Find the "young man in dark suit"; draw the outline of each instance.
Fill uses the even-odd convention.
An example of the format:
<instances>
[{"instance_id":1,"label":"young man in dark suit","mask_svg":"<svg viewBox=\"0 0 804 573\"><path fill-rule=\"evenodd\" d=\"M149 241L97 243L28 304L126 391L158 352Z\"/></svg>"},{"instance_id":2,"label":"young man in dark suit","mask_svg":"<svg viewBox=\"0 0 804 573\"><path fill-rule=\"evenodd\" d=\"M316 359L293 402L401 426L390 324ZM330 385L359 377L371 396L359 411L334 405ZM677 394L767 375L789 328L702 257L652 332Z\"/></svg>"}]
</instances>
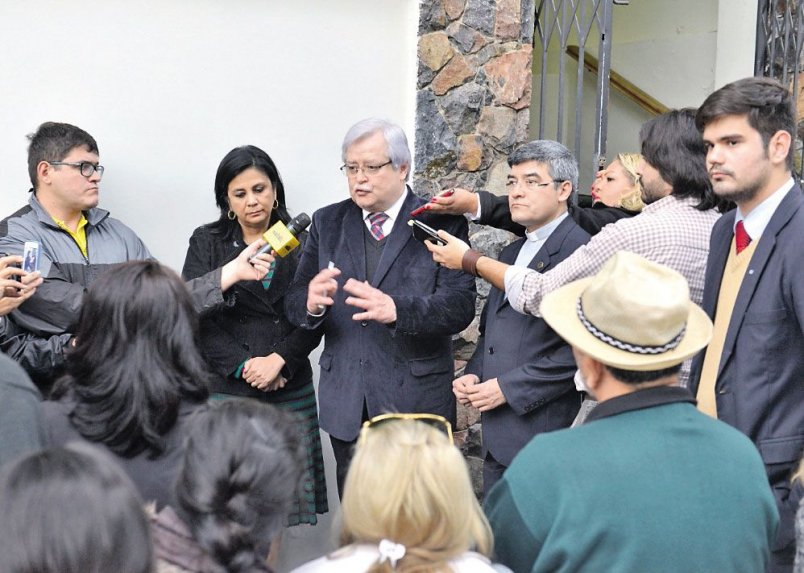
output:
<instances>
[{"instance_id":1,"label":"young man in dark suit","mask_svg":"<svg viewBox=\"0 0 804 573\"><path fill-rule=\"evenodd\" d=\"M741 430L753 440L760 451L780 513L780 523L769 571L791 571L795 552L794 517L802 495L802 484L791 485L790 478L802 454L804 443L804 249L804 196L798 182L792 175L796 119L792 96L784 86L769 78L747 78L727 85L710 95L697 112L696 121L707 149L707 166L715 194L736 203L737 209L723 216L713 228L705 279L703 307L714 321L714 337L706 352L700 354L694 365L691 386L698 399L699 409Z\"/></svg>"},{"instance_id":2,"label":"young man in dark suit","mask_svg":"<svg viewBox=\"0 0 804 573\"><path fill-rule=\"evenodd\" d=\"M453 391L460 402L474 406L482 412L484 459L484 494L489 491L525 444L536 434L570 426L581 405L581 394L576 391L573 381L576 365L570 348L541 318L522 314L513 309L502 290L492 287L481 318L481 335L475 353L467 365L464 375L453 381ZM507 159L511 169L507 182L509 207L513 221L524 227L526 236L506 247L500 254L499 261L543 272L553 267L589 240L590 236L569 217L567 202L578 182L578 167L573 155L565 146L555 141L537 140L519 146Z\"/></svg>"}]
</instances>

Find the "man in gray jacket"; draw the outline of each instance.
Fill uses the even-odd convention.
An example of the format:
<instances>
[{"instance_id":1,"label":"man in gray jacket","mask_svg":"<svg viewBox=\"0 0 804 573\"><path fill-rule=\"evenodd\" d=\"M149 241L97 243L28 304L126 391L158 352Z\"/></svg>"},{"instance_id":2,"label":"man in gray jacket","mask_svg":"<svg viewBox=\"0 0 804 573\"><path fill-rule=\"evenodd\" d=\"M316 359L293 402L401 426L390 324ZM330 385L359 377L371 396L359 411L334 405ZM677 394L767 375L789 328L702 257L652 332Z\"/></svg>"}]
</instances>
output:
<instances>
[{"instance_id":1,"label":"man in gray jacket","mask_svg":"<svg viewBox=\"0 0 804 573\"><path fill-rule=\"evenodd\" d=\"M28 205L0 222L0 252L22 256L25 242L36 241L39 245L39 269L44 279L35 296L9 315L3 323L1 340L3 350L22 364L32 377L39 382L49 379L63 360L63 349L71 337L69 333L77 319L84 292L98 275L112 265L130 260L150 258L149 250L133 231L98 207L99 185L104 169L99 163L98 147L94 138L84 130L69 124L48 122L41 125L29 138L28 169L32 187Z\"/></svg>"}]
</instances>

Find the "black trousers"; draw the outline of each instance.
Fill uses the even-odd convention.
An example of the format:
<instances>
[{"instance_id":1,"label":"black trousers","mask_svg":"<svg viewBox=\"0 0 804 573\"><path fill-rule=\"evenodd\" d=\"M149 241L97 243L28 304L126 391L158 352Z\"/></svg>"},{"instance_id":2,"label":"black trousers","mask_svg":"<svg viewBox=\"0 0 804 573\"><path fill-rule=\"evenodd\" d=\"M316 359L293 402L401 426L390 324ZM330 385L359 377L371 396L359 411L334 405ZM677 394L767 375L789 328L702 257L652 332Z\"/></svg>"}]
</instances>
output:
<instances>
[{"instance_id":1,"label":"black trousers","mask_svg":"<svg viewBox=\"0 0 804 573\"><path fill-rule=\"evenodd\" d=\"M494 485L500 480L507 467L498 461L488 452L487 452L484 459L483 468L483 499L486 500L489 492Z\"/></svg>"},{"instance_id":2,"label":"black trousers","mask_svg":"<svg viewBox=\"0 0 804 573\"><path fill-rule=\"evenodd\" d=\"M330 440L336 464L336 477L339 499L343 497L344 486L349 467L353 456L357 439L347 441L341 440L330 435ZM364 399L363 405L362 422L368 420L367 406Z\"/></svg>"}]
</instances>

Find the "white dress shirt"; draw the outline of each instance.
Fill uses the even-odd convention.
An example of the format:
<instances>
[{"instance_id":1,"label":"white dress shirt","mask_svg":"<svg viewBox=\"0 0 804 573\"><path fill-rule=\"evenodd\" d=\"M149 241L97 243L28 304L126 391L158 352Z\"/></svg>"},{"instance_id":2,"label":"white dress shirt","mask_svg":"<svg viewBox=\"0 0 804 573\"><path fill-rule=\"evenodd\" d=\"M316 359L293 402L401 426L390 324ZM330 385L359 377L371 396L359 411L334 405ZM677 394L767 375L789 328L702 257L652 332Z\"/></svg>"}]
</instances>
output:
<instances>
[{"instance_id":1,"label":"white dress shirt","mask_svg":"<svg viewBox=\"0 0 804 573\"><path fill-rule=\"evenodd\" d=\"M784 198L792 188L794 184L792 176L788 181L758 205L745 217L738 206L736 211L734 225L735 229L738 222L742 220L746 231L752 241L757 239L761 236L779 205Z\"/></svg>"},{"instance_id":2,"label":"white dress shirt","mask_svg":"<svg viewBox=\"0 0 804 573\"><path fill-rule=\"evenodd\" d=\"M399 215L400 211L409 191L406 186L405 190L392 206L384 212L388 217L382 225L383 236L387 236L392 230L394 224ZM374 212L370 212L362 208L363 219L367 229L371 230L371 223L368 218Z\"/></svg>"}]
</instances>

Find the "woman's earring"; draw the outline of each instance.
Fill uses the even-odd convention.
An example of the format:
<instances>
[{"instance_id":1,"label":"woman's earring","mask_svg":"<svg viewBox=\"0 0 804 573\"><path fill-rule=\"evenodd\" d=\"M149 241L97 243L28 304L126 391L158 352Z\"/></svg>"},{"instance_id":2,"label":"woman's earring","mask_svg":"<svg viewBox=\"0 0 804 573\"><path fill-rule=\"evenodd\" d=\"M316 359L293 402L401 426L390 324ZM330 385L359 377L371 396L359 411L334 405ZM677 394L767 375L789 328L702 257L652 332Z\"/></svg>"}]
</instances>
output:
<instances>
[{"instance_id":1,"label":"woman's earring","mask_svg":"<svg viewBox=\"0 0 804 573\"><path fill-rule=\"evenodd\" d=\"M279 206L278 199L275 198L273 205L273 209L278 209Z\"/></svg>"},{"instance_id":2,"label":"woman's earring","mask_svg":"<svg viewBox=\"0 0 804 573\"><path fill-rule=\"evenodd\" d=\"M236 219L236 215L234 211L230 209L227 214L227 218L230 220L234 220Z\"/></svg>"}]
</instances>

